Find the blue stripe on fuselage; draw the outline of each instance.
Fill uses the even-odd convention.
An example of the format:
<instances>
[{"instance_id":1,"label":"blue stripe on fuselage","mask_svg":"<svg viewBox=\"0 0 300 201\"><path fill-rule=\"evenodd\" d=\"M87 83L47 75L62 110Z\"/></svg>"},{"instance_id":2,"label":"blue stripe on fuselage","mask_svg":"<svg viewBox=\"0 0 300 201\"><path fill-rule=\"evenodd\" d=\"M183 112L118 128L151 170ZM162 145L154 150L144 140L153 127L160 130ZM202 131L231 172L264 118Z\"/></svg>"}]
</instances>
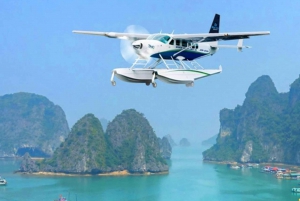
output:
<instances>
[{"instance_id":1,"label":"blue stripe on fuselage","mask_svg":"<svg viewBox=\"0 0 300 201\"><path fill-rule=\"evenodd\" d=\"M207 54L199 52L193 51L188 51L190 50L184 51L180 53L175 56L173 56L175 54L180 51L182 50L180 49L181 50L167 51L158 53L151 55L151 57L156 58L160 58L159 54L160 55L164 58L162 59L172 59L171 56L174 59L176 59L176 57L181 56L185 58L184 60L193 60L203 56L206 56Z\"/></svg>"}]
</instances>

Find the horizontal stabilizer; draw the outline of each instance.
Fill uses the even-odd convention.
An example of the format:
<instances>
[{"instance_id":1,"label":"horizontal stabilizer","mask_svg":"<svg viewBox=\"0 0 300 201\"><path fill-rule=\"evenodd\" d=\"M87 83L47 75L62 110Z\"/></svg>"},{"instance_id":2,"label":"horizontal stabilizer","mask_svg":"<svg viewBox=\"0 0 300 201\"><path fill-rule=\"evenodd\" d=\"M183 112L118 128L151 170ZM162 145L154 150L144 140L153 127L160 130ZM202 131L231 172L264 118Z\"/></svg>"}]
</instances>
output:
<instances>
[{"instance_id":1,"label":"horizontal stabilizer","mask_svg":"<svg viewBox=\"0 0 300 201\"><path fill-rule=\"evenodd\" d=\"M243 48L251 48L251 46L243 46L243 39L239 39L238 42L238 44L236 45L220 45L210 46L213 48L237 48L237 50L241 52Z\"/></svg>"},{"instance_id":2,"label":"horizontal stabilizer","mask_svg":"<svg viewBox=\"0 0 300 201\"><path fill-rule=\"evenodd\" d=\"M210 47L217 48L253 48L250 46L243 46L229 45L215 45L217 46L212 46Z\"/></svg>"}]
</instances>

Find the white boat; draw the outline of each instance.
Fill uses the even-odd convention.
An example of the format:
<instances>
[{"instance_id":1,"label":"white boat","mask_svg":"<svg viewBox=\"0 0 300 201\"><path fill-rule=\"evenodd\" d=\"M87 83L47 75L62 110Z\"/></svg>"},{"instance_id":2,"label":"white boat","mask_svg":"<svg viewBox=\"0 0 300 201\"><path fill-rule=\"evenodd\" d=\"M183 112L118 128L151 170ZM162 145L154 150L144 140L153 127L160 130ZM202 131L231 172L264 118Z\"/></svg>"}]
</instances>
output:
<instances>
[{"instance_id":1,"label":"white boat","mask_svg":"<svg viewBox=\"0 0 300 201\"><path fill-rule=\"evenodd\" d=\"M57 201L67 201L67 198L66 198L61 195L60 196L58 200L54 200Z\"/></svg>"},{"instance_id":2,"label":"white boat","mask_svg":"<svg viewBox=\"0 0 300 201\"><path fill-rule=\"evenodd\" d=\"M7 183L7 181L3 178L0 177L0 186L5 186Z\"/></svg>"},{"instance_id":3,"label":"white boat","mask_svg":"<svg viewBox=\"0 0 300 201\"><path fill-rule=\"evenodd\" d=\"M236 165L232 165L231 168L234 169L240 169L241 167Z\"/></svg>"}]
</instances>

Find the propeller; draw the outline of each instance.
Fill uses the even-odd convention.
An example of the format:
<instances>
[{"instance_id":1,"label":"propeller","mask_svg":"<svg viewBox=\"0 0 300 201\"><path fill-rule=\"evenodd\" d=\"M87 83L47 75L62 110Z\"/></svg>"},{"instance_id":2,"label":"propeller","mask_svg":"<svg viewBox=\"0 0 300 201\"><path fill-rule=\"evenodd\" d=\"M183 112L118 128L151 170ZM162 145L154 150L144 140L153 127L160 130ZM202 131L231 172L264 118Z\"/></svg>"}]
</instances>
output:
<instances>
[{"instance_id":1,"label":"propeller","mask_svg":"<svg viewBox=\"0 0 300 201\"><path fill-rule=\"evenodd\" d=\"M126 61L131 64L135 63L134 62L138 57L138 56L132 46L133 40L129 40L123 39L120 43L120 48L121 54L125 61ZM148 34L148 31L144 28L138 25L131 25L127 27L124 32L127 33L133 33Z\"/></svg>"}]
</instances>

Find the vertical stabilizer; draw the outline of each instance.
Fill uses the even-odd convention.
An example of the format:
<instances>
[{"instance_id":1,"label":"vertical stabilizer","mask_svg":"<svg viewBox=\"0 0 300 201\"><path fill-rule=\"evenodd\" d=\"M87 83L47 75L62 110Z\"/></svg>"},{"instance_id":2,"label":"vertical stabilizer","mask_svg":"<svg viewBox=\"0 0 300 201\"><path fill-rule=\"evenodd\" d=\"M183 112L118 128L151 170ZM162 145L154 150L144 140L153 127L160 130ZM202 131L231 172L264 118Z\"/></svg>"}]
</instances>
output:
<instances>
[{"instance_id":1,"label":"vertical stabilizer","mask_svg":"<svg viewBox=\"0 0 300 201\"><path fill-rule=\"evenodd\" d=\"M210 29L209 33L219 33L220 23L220 16L219 14L215 14L215 16Z\"/></svg>"},{"instance_id":2,"label":"vertical stabilizer","mask_svg":"<svg viewBox=\"0 0 300 201\"><path fill-rule=\"evenodd\" d=\"M219 14L215 14L215 16L212 23L211 27L209 31L209 33L219 33L220 23L220 16ZM207 43L211 46L216 46L218 45L218 41L213 41L215 42L209 42Z\"/></svg>"}]
</instances>

